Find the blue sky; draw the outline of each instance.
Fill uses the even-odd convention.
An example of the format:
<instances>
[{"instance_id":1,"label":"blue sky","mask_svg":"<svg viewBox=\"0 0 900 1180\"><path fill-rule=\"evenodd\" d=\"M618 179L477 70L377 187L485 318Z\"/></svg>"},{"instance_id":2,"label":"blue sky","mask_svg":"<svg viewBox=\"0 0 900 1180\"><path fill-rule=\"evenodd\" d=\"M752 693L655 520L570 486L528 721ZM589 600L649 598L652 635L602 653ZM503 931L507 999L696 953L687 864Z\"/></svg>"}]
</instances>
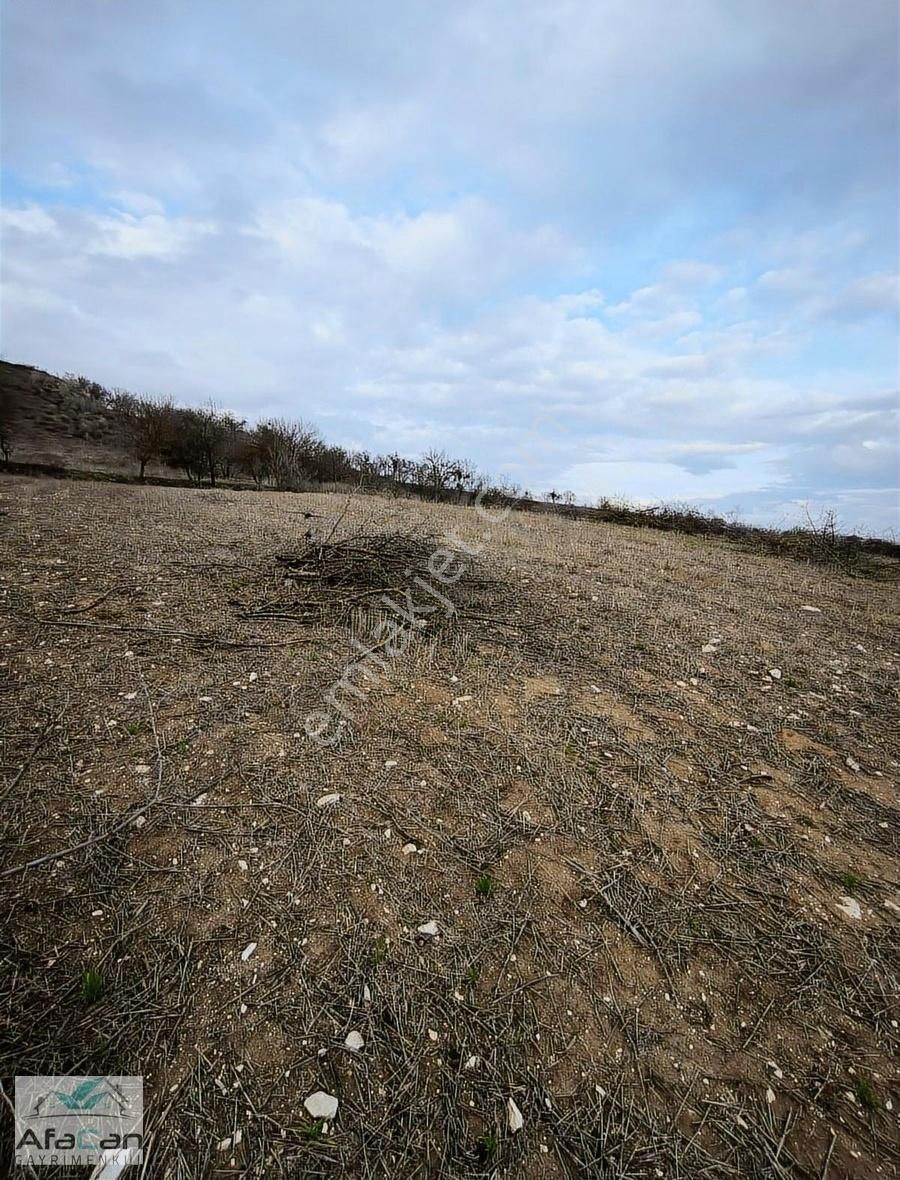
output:
<instances>
[{"instance_id":1,"label":"blue sky","mask_svg":"<svg viewBox=\"0 0 900 1180\"><path fill-rule=\"evenodd\" d=\"M647 501L682 500L776 524L833 506L846 527L885 532L898 527L898 263L897 14L893 0L774 2L627 0L487 0L300 3L289 1L8 0L2 11L2 346L5 357L191 403L213 399L251 419L272 414L305 417L341 444L416 454L436 444L537 490L571 488L584 500L611 493Z\"/></svg>"}]
</instances>

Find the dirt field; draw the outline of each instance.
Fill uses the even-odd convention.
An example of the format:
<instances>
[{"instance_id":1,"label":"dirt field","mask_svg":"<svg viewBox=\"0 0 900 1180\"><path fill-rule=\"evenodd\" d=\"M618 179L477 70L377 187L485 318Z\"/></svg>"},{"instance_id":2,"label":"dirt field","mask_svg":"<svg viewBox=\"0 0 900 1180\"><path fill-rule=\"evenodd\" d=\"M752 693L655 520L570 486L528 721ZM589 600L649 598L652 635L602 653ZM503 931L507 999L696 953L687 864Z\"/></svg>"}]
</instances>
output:
<instances>
[{"instance_id":1,"label":"dirt field","mask_svg":"<svg viewBox=\"0 0 900 1180\"><path fill-rule=\"evenodd\" d=\"M0 750L4 916L0 1062L7 1099L14 1073L143 1073L150 1148L141 1176L423 1177L890 1177L900 1175L897 1118L900 719L897 584L856 579L676 535L516 513L488 522L474 510L387 500L72 484L7 478L0 482ZM419 566L454 531L454 582L422 579ZM303 1104L317 1090L339 1099L336 1117L313 1119Z\"/></svg>"}]
</instances>

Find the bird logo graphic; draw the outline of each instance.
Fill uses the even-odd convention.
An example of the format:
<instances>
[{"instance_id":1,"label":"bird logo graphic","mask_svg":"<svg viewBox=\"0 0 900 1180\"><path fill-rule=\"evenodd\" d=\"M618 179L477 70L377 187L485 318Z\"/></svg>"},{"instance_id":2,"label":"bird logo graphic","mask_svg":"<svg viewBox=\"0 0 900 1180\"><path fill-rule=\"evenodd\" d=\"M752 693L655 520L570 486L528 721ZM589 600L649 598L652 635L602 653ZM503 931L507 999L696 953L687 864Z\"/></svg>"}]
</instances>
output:
<instances>
[{"instance_id":1,"label":"bird logo graphic","mask_svg":"<svg viewBox=\"0 0 900 1180\"><path fill-rule=\"evenodd\" d=\"M83 1078L70 1089L54 1089L40 1098L34 1108L34 1113L46 1117L63 1114L78 1114L82 1113L123 1115L127 1107L126 1101L104 1077Z\"/></svg>"}]
</instances>

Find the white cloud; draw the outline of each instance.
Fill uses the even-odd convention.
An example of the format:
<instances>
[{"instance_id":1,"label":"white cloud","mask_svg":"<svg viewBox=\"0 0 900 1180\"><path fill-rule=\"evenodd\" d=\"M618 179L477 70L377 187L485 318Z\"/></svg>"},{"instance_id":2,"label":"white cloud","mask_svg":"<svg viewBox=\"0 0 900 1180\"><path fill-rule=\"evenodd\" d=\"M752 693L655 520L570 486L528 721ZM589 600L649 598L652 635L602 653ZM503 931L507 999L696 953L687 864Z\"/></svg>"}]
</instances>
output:
<instances>
[{"instance_id":1,"label":"white cloud","mask_svg":"<svg viewBox=\"0 0 900 1180\"><path fill-rule=\"evenodd\" d=\"M44 209L35 205L30 205L24 208L6 208L0 209L0 226L4 230L10 229L21 233L46 236L55 236L57 232L56 222Z\"/></svg>"},{"instance_id":2,"label":"white cloud","mask_svg":"<svg viewBox=\"0 0 900 1180\"><path fill-rule=\"evenodd\" d=\"M175 259L191 247L199 237L213 232L213 224L188 218L172 219L158 213L149 213L141 216L121 212L117 215L91 218L94 233L86 245L87 252L128 260L149 258L160 259Z\"/></svg>"}]
</instances>

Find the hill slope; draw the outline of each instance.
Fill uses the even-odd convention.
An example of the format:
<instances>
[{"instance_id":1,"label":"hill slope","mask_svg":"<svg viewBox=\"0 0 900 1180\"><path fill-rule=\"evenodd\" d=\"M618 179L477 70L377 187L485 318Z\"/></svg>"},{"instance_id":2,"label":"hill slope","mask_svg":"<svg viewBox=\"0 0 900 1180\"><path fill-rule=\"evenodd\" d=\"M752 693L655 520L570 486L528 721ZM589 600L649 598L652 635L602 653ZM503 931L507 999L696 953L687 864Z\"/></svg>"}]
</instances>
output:
<instances>
[{"instance_id":1,"label":"hill slope","mask_svg":"<svg viewBox=\"0 0 900 1180\"><path fill-rule=\"evenodd\" d=\"M99 465L121 463L122 457L118 449L118 430L115 418L108 408L91 393L92 385L89 381L56 376L38 368L0 360L0 396L6 395L13 400L17 408L12 438L15 458L21 461L38 462L93 462Z\"/></svg>"}]
</instances>

